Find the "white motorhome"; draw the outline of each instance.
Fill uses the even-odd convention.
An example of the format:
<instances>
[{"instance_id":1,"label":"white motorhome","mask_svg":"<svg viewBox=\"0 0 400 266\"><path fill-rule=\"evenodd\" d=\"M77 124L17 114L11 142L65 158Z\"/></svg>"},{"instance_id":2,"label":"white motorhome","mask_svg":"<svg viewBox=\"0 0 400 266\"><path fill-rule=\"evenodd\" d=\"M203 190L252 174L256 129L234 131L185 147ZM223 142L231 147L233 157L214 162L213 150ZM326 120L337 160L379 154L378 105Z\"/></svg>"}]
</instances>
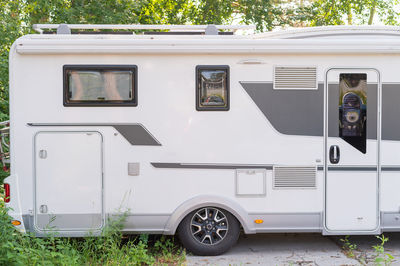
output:
<instances>
[{"instance_id":1,"label":"white motorhome","mask_svg":"<svg viewBox=\"0 0 400 266\"><path fill-rule=\"evenodd\" d=\"M105 226L108 218L122 211L128 212L124 227L125 233L178 234L183 244L196 255L215 255L224 252L235 243L241 229L247 234L274 232L319 232L326 235L361 234L379 234L384 231L400 231L400 27L322 27L247 35L235 35L219 31L240 28L232 26L55 25L36 25L39 34L23 36L16 41L10 51L10 98L11 174L6 180L9 212L19 230L33 232L40 237L54 229L60 236L85 236L88 232L97 233ZM84 29L171 29L169 33L131 34L70 34ZM44 29L56 29L59 34L45 34Z\"/></svg>"}]
</instances>

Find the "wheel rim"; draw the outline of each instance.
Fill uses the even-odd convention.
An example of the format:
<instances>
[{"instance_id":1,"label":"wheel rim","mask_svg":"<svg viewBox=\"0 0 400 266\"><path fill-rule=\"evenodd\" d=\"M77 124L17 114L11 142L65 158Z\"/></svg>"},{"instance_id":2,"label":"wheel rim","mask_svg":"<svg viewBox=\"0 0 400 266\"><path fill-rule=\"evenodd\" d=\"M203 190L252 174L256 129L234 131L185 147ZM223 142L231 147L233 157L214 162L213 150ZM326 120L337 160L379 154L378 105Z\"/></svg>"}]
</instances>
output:
<instances>
[{"instance_id":1,"label":"wheel rim","mask_svg":"<svg viewBox=\"0 0 400 266\"><path fill-rule=\"evenodd\" d=\"M211 245L217 244L225 238L227 234L229 225L227 219L226 215L221 211L215 208L206 207L199 210L194 214L191 220L191 232L194 239L202 244Z\"/></svg>"}]
</instances>

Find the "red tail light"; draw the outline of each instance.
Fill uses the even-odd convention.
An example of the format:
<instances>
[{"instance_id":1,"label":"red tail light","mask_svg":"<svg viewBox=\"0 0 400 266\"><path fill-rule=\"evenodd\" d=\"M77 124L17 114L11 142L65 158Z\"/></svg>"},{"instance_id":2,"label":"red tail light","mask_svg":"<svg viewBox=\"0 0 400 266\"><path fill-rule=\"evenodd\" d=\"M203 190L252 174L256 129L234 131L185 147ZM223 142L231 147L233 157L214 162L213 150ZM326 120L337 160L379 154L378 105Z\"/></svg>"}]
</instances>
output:
<instances>
[{"instance_id":1,"label":"red tail light","mask_svg":"<svg viewBox=\"0 0 400 266\"><path fill-rule=\"evenodd\" d=\"M10 185L6 183L4 184L5 194L4 201L5 203L9 203L10 201Z\"/></svg>"}]
</instances>

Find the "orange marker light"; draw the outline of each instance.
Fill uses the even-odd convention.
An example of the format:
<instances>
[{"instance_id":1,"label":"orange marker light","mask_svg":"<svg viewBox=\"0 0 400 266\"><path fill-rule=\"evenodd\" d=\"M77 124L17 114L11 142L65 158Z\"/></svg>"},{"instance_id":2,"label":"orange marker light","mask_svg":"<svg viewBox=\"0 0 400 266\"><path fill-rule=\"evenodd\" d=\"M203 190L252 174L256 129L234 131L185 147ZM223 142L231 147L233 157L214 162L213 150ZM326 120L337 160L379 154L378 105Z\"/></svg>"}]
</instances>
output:
<instances>
[{"instance_id":1,"label":"orange marker light","mask_svg":"<svg viewBox=\"0 0 400 266\"><path fill-rule=\"evenodd\" d=\"M17 226L21 225L21 222L17 220L13 220L12 222L11 220L12 225Z\"/></svg>"},{"instance_id":2,"label":"orange marker light","mask_svg":"<svg viewBox=\"0 0 400 266\"><path fill-rule=\"evenodd\" d=\"M263 222L263 220L261 219L257 219L253 221L257 224L262 224Z\"/></svg>"}]
</instances>

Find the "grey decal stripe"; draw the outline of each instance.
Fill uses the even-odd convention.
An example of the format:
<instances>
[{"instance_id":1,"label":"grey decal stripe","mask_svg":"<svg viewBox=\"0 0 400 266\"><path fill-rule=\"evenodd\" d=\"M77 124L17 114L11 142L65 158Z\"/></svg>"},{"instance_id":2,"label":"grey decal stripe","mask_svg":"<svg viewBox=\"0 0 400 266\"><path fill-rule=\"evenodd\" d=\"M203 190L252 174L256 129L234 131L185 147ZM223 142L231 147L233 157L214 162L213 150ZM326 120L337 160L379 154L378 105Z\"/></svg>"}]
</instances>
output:
<instances>
[{"instance_id":1,"label":"grey decal stripe","mask_svg":"<svg viewBox=\"0 0 400 266\"><path fill-rule=\"evenodd\" d=\"M318 136L323 136L323 101L324 93L323 84L319 84L317 90L273 90L273 83L268 83L262 82L258 83L250 82L240 82L241 85L249 95L261 111L274 127L278 131L283 134L295 135Z\"/></svg>"},{"instance_id":2,"label":"grey decal stripe","mask_svg":"<svg viewBox=\"0 0 400 266\"><path fill-rule=\"evenodd\" d=\"M329 166L328 169L330 171L377 171L377 167L375 166ZM400 167L399 168L400 170Z\"/></svg>"},{"instance_id":3,"label":"grey decal stripe","mask_svg":"<svg viewBox=\"0 0 400 266\"><path fill-rule=\"evenodd\" d=\"M167 163L151 162L151 165L156 168L176 168L197 169L248 169L246 168L253 169L265 169L272 170L273 166L272 165L250 164L201 164L179 163Z\"/></svg>"},{"instance_id":4,"label":"grey decal stripe","mask_svg":"<svg viewBox=\"0 0 400 266\"><path fill-rule=\"evenodd\" d=\"M113 127L130 142L131 145L142 145L157 146L161 146L161 145L150 133L147 129L140 125L136 124L137 125L114 125Z\"/></svg>"},{"instance_id":5,"label":"grey decal stripe","mask_svg":"<svg viewBox=\"0 0 400 266\"><path fill-rule=\"evenodd\" d=\"M381 171L400 171L400 165L399 167L395 166L381 166Z\"/></svg>"},{"instance_id":6,"label":"grey decal stripe","mask_svg":"<svg viewBox=\"0 0 400 266\"><path fill-rule=\"evenodd\" d=\"M22 217L25 229L26 230L29 232L33 231L34 230L33 225L33 218L35 218L31 215L24 214L26 215L22 215Z\"/></svg>"},{"instance_id":7,"label":"grey decal stripe","mask_svg":"<svg viewBox=\"0 0 400 266\"><path fill-rule=\"evenodd\" d=\"M36 213L36 222L34 219L34 224L38 230L43 231L50 231L55 229L57 231L79 231L100 230L103 226L103 217L101 213L84 213L80 214L76 213L60 214L46 214Z\"/></svg>"},{"instance_id":8,"label":"grey decal stripe","mask_svg":"<svg viewBox=\"0 0 400 266\"><path fill-rule=\"evenodd\" d=\"M129 123L28 123L29 126L57 126L55 127L64 126L93 126L97 127L106 126L110 126L115 128L131 145L136 145L157 146L161 146L160 142L141 124Z\"/></svg>"},{"instance_id":9,"label":"grey decal stripe","mask_svg":"<svg viewBox=\"0 0 400 266\"><path fill-rule=\"evenodd\" d=\"M320 83L317 90L273 90L273 82L250 82L240 81L241 85L264 115L276 130L282 134L293 135L316 136L323 136L323 121L324 85ZM387 132L394 132L397 136L397 140L400 140L400 124L394 119L400 116L400 106L394 102L400 97L400 89L387 90L386 87L395 86L399 87L399 85L390 85L388 84L383 86L383 114L382 125L383 131L382 135L384 140L388 139ZM368 121L368 130L367 135L368 139L376 139L377 115L377 97L370 97L368 100L367 117ZM330 124L329 129L338 129L338 110L337 105L330 104L329 111L330 116L328 120ZM338 84L329 84L329 98L339 99L339 91ZM368 84L368 95L376 95L377 88L377 84ZM389 108L396 109L393 116L386 118L386 114L391 111L384 111ZM339 133L335 130L330 130L329 137L337 137ZM398 127L397 131L392 127Z\"/></svg>"},{"instance_id":10,"label":"grey decal stripe","mask_svg":"<svg viewBox=\"0 0 400 266\"><path fill-rule=\"evenodd\" d=\"M170 163L152 162L150 163L154 168L184 169L261 169L272 170L274 165L270 164L213 164L191 163ZM328 169L330 171L377 171L377 166L329 166ZM400 166L382 166L380 171L400 171ZM325 168L321 165L317 165L317 170L321 171Z\"/></svg>"},{"instance_id":11,"label":"grey decal stripe","mask_svg":"<svg viewBox=\"0 0 400 266\"><path fill-rule=\"evenodd\" d=\"M385 84L382 88L382 140L391 140L400 141L400 106L399 102L400 96L400 84Z\"/></svg>"}]
</instances>

